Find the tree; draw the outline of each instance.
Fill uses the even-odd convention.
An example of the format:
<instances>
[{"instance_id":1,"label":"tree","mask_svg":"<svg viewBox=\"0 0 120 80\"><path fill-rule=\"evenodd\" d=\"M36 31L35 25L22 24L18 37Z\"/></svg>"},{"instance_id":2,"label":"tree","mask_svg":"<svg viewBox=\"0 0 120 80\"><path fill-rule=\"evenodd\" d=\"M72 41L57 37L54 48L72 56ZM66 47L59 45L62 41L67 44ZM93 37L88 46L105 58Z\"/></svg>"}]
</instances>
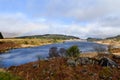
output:
<instances>
[{"instance_id":1,"label":"tree","mask_svg":"<svg viewBox=\"0 0 120 80\"><path fill-rule=\"evenodd\" d=\"M70 57L79 57L80 53L80 51L78 47L79 46L73 45L75 46L71 46L71 47L67 49L67 56Z\"/></svg>"}]
</instances>

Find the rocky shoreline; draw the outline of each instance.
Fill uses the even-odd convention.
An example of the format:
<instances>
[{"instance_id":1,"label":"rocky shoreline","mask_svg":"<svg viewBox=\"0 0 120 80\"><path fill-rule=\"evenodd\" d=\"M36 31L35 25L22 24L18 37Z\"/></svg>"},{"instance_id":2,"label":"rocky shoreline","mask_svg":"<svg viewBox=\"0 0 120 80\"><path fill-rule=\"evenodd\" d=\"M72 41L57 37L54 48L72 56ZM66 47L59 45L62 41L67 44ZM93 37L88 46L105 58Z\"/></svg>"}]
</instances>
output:
<instances>
[{"instance_id":1,"label":"rocky shoreline","mask_svg":"<svg viewBox=\"0 0 120 80\"><path fill-rule=\"evenodd\" d=\"M120 69L118 65L120 65L120 57L112 55L107 55L109 56L99 58L97 58L101 56L91 58L85 57L80 57L76 59L68 58L62 58L60 57L56 58L52 58L48 60L41 60L34 62L29 63L18 66L13 66L8 69L8 71L9 71L13 74L20 76L26 80L38 79L39 80L54 80L58 79L63 80L119 80L120 78Z\"/></svg>"}]
</instances>

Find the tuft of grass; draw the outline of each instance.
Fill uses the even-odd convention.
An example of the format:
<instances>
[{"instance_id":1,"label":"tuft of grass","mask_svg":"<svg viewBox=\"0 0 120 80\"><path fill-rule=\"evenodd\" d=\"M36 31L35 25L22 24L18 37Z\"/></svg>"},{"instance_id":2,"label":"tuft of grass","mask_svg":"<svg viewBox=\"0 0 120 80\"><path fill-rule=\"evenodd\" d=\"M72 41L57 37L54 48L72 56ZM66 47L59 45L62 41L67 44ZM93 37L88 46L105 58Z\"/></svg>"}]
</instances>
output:
<instances>
[{"instance_id":1,"label":"tuft of grass","mask_svg":"<svg viewBox=\"0 0 120 80\"><path fill-rule=\"evenodd\" d=\"M25 80L17 76L10 74L12 73L4 72L0 72L0 80Z\"/></svg>"},{"instance_id":2,"label":"tuft of grass","mask_svg":"<svg viewBox=\"0 0 120 80\"><path fill-rule=\"evenodd\" d=\"M113 74L112 75L112 71L110 67L105 67L100 71L99 76L101 78L106 80L110 80L108 79L111 78Z\"/></svg>"}]
</instances>

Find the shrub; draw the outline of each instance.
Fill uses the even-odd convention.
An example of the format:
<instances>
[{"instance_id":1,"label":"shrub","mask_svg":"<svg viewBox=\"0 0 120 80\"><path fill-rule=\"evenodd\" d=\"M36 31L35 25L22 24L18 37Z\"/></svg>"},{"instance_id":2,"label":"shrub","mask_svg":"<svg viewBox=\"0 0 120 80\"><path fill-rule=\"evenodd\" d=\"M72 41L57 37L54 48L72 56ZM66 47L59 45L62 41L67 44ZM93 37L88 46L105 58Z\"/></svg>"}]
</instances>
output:
<instances>
[{"instance_id":1,"label":"shrub","mask_svg":"<svg viewBox=\"0 0 120 80\"><path fill-rule=\"evenodd\" d=\"M73 45L75 46L71 46L71 47L67 49L67 54L65 54L69 57L79 57L80 53L80 51L78 47L79 46Z\"/></svg>"},{"instance_id":2,"label":"shrub","mask_svg":"<svg viewBox=\"0 0 120 80\"><path fill-rule=\"evenodd\" d=\"M50 59L52 57L59 57L59 54L57 50L57 47L51 47L49 50L49 55Z\"/></svg>"},{"instance_id":3,"label":"shrub","mask_svg":"<svg viewBox=\"0 0 120 80\"><path fill-rule=\"evenodd\" d=\"M66 49L64 48L60 48L59 51L60 56L62 57L66 57Z\"/></svg>"}]
</instances>

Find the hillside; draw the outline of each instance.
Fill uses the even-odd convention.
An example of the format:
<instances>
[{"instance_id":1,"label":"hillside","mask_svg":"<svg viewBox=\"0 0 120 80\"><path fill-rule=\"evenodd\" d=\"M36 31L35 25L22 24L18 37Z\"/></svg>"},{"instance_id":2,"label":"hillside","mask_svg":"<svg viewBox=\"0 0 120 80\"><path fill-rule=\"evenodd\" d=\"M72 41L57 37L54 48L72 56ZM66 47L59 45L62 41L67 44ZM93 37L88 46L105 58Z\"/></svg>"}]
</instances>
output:
<instances>
[{"instance_id":1,"label":"hillside","mask_svg":"<svg viewBox=\"0 0 120 80\"><path fill-rule=\"evenodd\" d=\"M15 37L18 38L31 38L29 39L33 38L37 38L50 39L61 39L65 40L68 39L80 39L78 37L65 35L57 34L46 34L44 35L37 35L27 36Z\"/></svg>"},{"instance_id":2,"label":"hillside","mask_svg":"<svg viewBox=\"0 0 120 80\"><path fill-rule=\"evenodd\" d=\"M120 35L117 35L117 36L105 38L108 39L120 40Z\"/></svg>"},{"instance_id":3,"label":"hillside","mask_svg":"<svg viewBox=\"0 0 120 80\"><path fill-rule=\"evenodd\" d=\"M118 36L109 37L102 40L96 41L95 42L102 44L110 45L118 47L120 47L120 35L116 35Z\"/></svg>"},{"instance_id":4,"label":"hillside","mask_svg":"<svg viewBox=\"0 0 120 80\"><path fill-rule=\"evenodd\" d=\"M90 42L95 41L99 41L104 39L98 38L94 38L90 37L86 39L88 40L86 41L92 41Z\"/></svg>"}]
</instances>

